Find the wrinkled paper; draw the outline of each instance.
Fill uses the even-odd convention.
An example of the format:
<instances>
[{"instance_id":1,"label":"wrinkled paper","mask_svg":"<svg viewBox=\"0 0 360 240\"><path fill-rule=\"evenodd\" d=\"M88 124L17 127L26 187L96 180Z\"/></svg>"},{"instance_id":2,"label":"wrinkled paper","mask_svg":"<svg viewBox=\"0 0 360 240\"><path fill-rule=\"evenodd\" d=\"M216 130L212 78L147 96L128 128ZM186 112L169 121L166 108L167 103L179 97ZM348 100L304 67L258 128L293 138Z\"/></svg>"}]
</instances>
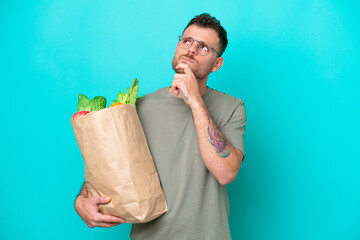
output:
<instances>
[{"instance_id":1,"label":"wrinkled paper","mask_svg":"<svg viewBox=\"0 0 360 240\"><path fill-rule=\"evenodd\" d=\"M140 122L137 114L135 105L130 104L121 105L92 112L85 116L76 118L71 120L76 139L84 160L85 170L85 182L89 193L89 197L106 195L111 197L111 201L106 204L99 204L100 212L104 214L118 216L125 219L127 223L141 223L150 221L160 216L168 210L165 196L161 187L158 175Z\"/></svg>"}]
</instances>

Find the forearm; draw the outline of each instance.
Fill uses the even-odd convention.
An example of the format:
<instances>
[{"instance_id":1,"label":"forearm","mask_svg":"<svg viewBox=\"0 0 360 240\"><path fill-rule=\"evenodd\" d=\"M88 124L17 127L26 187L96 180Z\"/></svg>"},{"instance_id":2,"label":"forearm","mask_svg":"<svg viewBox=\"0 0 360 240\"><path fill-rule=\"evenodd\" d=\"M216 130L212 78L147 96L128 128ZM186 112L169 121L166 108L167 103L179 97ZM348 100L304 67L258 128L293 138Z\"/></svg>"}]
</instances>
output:
<instances>
[{"instance_id":1,"label":"forearm","mask_svg":"<svg viewBox=\"0 0 360 240\"><path fill-rule=\"evenodd\" d=\"M201 100L194 106L192 106L192 113L197 133L200 151L205 164L208 169L219 182L220 184L225 185L233 181L238 173L243 158L242 153L232 146L230 142L225 137L218 128L209 113L204 102Z\"/></svg>"},{"instance_id":2,"label":"forearm","mask_svg":"<svg viewBox=\"0 0 360 240\"><path fill-rule=\"evenodd\" d=\"M231 145L217 127L210 115L202 98L201 95L206 92L206 79L200 82L195 76L191 68L186 63L181 63L176 66L177 69L183 69L185 73L181 74L178 73L174 75L174 79L172 83L172 93L174 96L181 97L187 105L191 108L197 133L200 151L204 162L207 168L218 181L220 184L225 185L233 181L238 173L243 157L242 153Z\"/></svg>"}]
</instances>

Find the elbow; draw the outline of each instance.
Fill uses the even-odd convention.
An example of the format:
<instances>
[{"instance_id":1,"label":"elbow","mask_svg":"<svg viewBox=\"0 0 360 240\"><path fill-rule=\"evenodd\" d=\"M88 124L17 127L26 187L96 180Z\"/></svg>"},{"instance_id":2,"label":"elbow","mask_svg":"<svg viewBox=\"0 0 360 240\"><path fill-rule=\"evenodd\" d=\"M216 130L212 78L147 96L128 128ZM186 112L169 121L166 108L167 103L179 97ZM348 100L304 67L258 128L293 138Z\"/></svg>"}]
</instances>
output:
<instances>
[{"instance_id":1,"label":"elbow","mask_svg":"<svg viewBox=\"0 0 360 240\"><path fill-rule=\"evenodd\" d=\"M218 179L218 181L220 184L221 185L226 186L226 185L231 183L233 180L234 179L231 179L227 178L229 179L221 178L223 179Z\"/></svg>"},{"instance_id":2,"label":"elbow","mask_svg":"<svg viewBox=\"0 0 360 240\"><path fill-rule=\"evenodd\" d=\"M234 172L226 174L227 175L219 176L217 179L220 184L224 186L228 184L229 184L234 181L237 175L238 171L234 171Z\"/></svg>"},{"instance_id":3,"label":"elbow","mask_svg":"<svg viewBox=\"0 0 360 240\"><path fill-rule=\"evenodd\" d=\"M221 185L225 185L229 184L235 180L235 178L236 178L241 166L241 161L239 161L237 165L232 167L226 170L221 174L219 174L216 178Z\"/></svg>"},{"instance_id":4,"label":"elbow","mask_svg":"<svg viewBox=\"0 0 360 240\"><path fill-rule=\"evenodd\" d=\"M244 157L241 151L235 148L235 156L233 153L232 157L233 156L228 162L228 164L223 165L223 167L221 171L219 171L217 176L214 175L217 180L221 185L225 185L229 184L234 181L239 171Z\"/></svg>"}]
</instances>

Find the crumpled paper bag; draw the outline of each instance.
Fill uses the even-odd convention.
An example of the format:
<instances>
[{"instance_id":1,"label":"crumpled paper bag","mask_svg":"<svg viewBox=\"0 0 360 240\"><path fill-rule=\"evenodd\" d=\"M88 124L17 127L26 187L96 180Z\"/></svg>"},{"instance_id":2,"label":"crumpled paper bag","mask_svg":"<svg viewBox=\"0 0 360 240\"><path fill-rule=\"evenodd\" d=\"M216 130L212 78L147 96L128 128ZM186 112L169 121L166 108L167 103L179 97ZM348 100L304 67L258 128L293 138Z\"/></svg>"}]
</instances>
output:
<instances>
[{"instance_id":1,"label":"crumpled paper bag","mask_svg":"<svg viewBox=\"0 0 360 240\"><path fill-rule=\"evenodd\" d=\"M159 179L140 121L137 114L135 105L131 104L125 104L108 108L86 114L88 115L70 120L75 134L76 139L84 160L85 166L85 181L90 197L95 196L110 196L112 200L107 204L100 204L100 213L117 216L125 219L127 223L142 223L150 221L160 216L168 210L165 196L161 187Z\"/></svg>"}]
</instances>

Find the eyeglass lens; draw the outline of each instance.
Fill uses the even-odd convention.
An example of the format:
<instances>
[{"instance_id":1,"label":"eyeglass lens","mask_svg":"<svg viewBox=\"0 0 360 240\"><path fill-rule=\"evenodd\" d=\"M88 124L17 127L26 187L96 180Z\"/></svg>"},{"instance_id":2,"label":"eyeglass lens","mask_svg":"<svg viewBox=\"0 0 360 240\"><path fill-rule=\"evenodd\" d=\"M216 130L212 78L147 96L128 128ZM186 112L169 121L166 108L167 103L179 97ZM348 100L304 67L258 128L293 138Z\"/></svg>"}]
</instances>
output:
<instances>
[{"instance_id":1,"label":"eyeglass lens","mask_svg":"<svg viewBox=\"0 0 360 240\"><path fill-rule=\"evenodd\" d=\"M206 55L210 53L211 49L211 47L205 43L200 41L198 41L191 38L182 38L180 41L180 46L185 49L187 49L191 47L195 40L198 42L197 47L198 53L201 55Z\"/></svg>"}]
</instances>

